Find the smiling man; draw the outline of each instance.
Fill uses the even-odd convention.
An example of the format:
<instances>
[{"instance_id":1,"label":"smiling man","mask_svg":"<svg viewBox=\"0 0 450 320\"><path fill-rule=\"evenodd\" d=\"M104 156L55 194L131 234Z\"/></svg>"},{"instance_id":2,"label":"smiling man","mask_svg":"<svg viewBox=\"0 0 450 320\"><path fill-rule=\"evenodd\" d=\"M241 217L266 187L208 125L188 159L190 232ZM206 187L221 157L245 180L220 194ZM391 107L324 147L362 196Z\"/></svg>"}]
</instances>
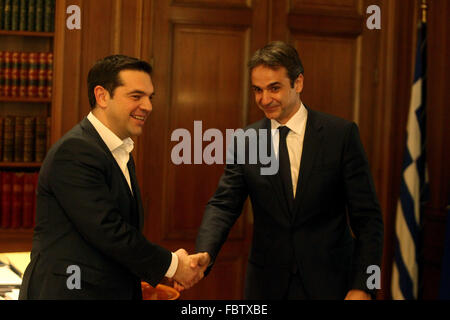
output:
<instances>
[{"instance_id":1,"label":"smiling man","mask_svg":"<svg viewBox=\"0 0 450 320\"><path fill-rule=\"evenodd\" d=\"M300 96L304 84L303 66L295 48L282 42L273 42L255 52L249 63L250 76L256 104L266 114L264 119L247 127L254 130L264 129L279 161L279 172L274 175L260 175L262 164L227 164L214 195L207 204L195 247L198 252L208 252L209 273L231 228L241 213L246 198L250 196L254 219L253 240L247 268L244 297L248 299L369 299L374 296L373 286L367 286L369 266L381 264L383 225L380 210L368 164L355 123L313 110L303 104ZM246 154L250 153L252 144L246 143Z\"/></svg>"},{"instance_id":2,"label":"smiling man","mask_svg":"<svg viewBox=\"0 0 450 320\"><path fill-rule=\"evenodd\" d=\"M142 299L141 279L155 286L165 277L173 278L187 289L201 279L205 268L205 255L188 256L186 251L181 249L173 253L147 240L141 233L144 222L144 216L139 187L136 179L134 162L131 154L134 144L131 137L140 135L146 120L152 110L152 100L154 89L151 79L151 66L144 61L121 55L113 55L98 61L91 69L88 76L88 95L92 112L59 140L49 151L40 170L37 192L36 226L34 231L31 261L25 273L19 299Z\"/></svg>"}]
</instances>

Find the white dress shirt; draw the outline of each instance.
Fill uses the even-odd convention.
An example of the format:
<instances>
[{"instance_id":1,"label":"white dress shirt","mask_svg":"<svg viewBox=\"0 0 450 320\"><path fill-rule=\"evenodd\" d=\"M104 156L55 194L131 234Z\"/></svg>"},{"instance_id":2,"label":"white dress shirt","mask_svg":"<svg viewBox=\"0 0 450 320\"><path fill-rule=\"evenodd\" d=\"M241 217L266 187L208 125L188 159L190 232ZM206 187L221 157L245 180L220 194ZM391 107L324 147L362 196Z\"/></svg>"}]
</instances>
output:
<instances>
[{"instance_id":1,"label":"white dress shirt","mask_svg":"<svg viewBox=\"0 0 450 320\"><path fill-rule=\"evenodd\" d=\"M134 143L132 139L128 137L122 140L108 128L99 120L95 116L91 111L87 117L87 118L91 123L94 127L108 148L117 162L120 168L124 175L129 187L132 194L133 194L132 188L130 180L130 176L129 171L127 165L130 157L130 153L134 147ZM166 277L171 278L175 273L177 269L178 265L178 256L172 252L172 259L171 264L165 275Z\"/></svg>"},{"instance_id":2,"label":"white dress shirt","mask_svg":"<svg viewBox=\"0 0 450 320\"><path fill-rule=\"evenodd\" d=\"M285 125L281 124L277 121L271 118L271 132L275 155L278 157L279 145L279 133L278 126L287 126L290 130L286 138L287 147L289 155L292 182L294 197L295 198L301 159L305 132L308 112L302 102L299 109Z\"/></svg>"}]
</instances>

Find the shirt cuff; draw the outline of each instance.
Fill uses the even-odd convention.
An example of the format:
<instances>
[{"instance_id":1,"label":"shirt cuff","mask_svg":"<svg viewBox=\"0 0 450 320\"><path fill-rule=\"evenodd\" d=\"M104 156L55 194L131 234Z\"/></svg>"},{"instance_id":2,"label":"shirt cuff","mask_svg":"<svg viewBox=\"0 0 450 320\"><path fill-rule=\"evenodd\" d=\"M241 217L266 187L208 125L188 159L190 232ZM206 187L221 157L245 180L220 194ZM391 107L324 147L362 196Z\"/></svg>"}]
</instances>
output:
<instances>
[{"instance_id":1,"label":"shirt cuff","mask_svg":"<svg viewBox=\"0 0 450 320\"><path fill-rule=\"evenodd\" d=\"M165 275L165 277L170 278L172 278L174 275L178 267L178 256L174 253L172 251L172 258L171 263Z\"/></svg>"}]
</instances>

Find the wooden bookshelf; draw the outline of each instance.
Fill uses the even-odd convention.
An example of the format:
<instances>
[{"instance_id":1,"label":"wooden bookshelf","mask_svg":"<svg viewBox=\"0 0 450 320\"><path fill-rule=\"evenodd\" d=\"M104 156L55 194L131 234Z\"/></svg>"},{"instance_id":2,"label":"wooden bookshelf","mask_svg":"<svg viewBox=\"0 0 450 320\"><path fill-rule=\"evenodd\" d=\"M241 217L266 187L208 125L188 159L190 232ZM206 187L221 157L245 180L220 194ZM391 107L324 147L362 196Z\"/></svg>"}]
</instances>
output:
<instances>
[{"instance_id":1,"label":"wooden bookshelf","mask_svg":"<svg viewBox=\"0 0 450 320\"><path fill-rule=\"evenodd\" d=\"M33 229L4 229L0 228L0 236L1 252L16 252L31 251L33 233Z\"/></svg>"},{"instance_id":2,"label":"wooden bookshelf","mask_svg":"<svg viewBox=\"0 0 450 320\"><path fill-rule=\"evenodd\" d=\"M60 31L52 27L53 32L22 31L0 30L0 51L6 52L33 53L53 53L53 58L55 58L55 51L57 39ZM53 121L53 112L54 106L52 97L40 97L0 96L0 117L6 118L7 117L46 117ZM0 253L5 252L31 251L32 243L33 229L17 228L19 229L3 228L0 227ZM43 162L35 162L0 162L0 171L14 173L37 174ZM55 22L58 15L65 20L65 9L66 5L62 2L55 0ZM47 128L47 139L51 139L52 132ZM45 27L45 13L42 17L42 27ZM55 91L54 88L56 82L52 82L52 96ZM52 66L54 76L56 72L54 63ZM36 26L29 29L42 30ZM48 128L52 127L52 123L47 123ZM36 59L36 65L42 62ZM64 25L61 20L58 25ZM30 79L31 78L27 78L27 83ZM39 79L32 78L34 81ZM60 14L56 14L57 10Z\"/></svg>"},{"instance_id":3,"label":"wooden bookshelf","mask_svg":"<svg viewBox=\"0 0 450 320\"><path fill-rule=\"evenodd\" d=\"M0 35L18 36L31 37L45 37L50 38L54 37L54 32L43 32L23 31L14 31L0 30Z\"/></svg>"},{"instance_id":4,"label":"wooden bookshelf","mask_svg":"<svg viewBox=\"0 0 450 320\"><path fill-rule=\"evenodd\" d=\"M49 98L41 98L21 97L6 97L0 96L0 101L5 102L14 102L33 103L51 103L53 99Z\"/></svg>"},{"instance_id":5,"label":"wooden bookshelf","mask_svg":"<svg viewBox=\"0 0 450 320\"><path fill-rule=\"evenodd\" d=\"M0 169L3 168L40 168L42 164L42 162L0 162Z\"/></svg>"}]
</instances>

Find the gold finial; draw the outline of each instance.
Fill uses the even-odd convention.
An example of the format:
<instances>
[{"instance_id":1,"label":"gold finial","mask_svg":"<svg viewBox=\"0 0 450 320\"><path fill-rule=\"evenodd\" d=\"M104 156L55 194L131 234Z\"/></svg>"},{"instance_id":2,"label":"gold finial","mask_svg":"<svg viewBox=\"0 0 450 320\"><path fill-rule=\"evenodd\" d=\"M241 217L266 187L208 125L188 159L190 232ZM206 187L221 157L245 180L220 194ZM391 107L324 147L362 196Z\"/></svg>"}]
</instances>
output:
<instances>
[{"instance_id":1,"label":"gold finial","mask_svg":"<svg viewBox=\"0 0 450 320\"><path fill-rule=\"evenodd\" d=\"M421 17L422 23L426 23L427 21L427 7L428 9L427 1L425 0L421 0Z\"/></svg>"}]
</instances>

